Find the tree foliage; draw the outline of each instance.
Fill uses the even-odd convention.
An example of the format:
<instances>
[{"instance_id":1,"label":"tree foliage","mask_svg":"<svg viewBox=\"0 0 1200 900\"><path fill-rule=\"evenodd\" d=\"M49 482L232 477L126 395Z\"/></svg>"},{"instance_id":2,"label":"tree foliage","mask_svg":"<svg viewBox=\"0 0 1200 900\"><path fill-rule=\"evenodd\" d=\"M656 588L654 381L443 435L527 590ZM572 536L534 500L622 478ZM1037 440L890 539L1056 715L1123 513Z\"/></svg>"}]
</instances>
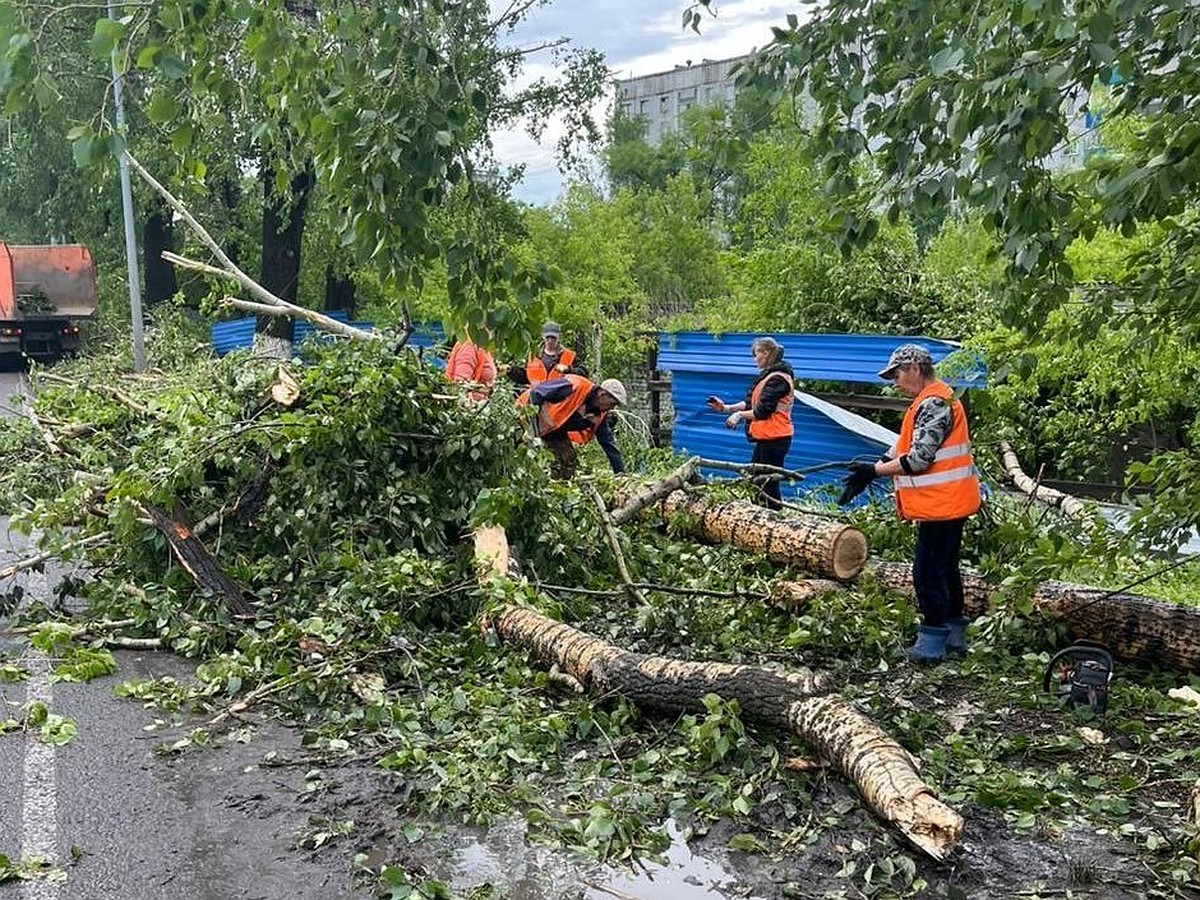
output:
<instances>
[{"instance_id":1,"label":"tree foliage","mask_svg":"<svg viewBox=\"0 0 1200 900\"><path fill-rule=\"evenodd\" d=\"M1200 84L1194 60L1200 9L1184 0L1167 0L1149 6L1130 0L995 2L970 7L940 0L918 3L836 0L820 7L805 22L792 15L746 73L747 80L811 98L817 113L813 133L831 204L830 220L842 246L864 246L877 233L879 216L894 222L905 213L921 219L958 203L979 211L998 232L1014 278L1026 278L1014 316L1062 301L1074 280L1064 252L1074 239L1108 225L1130 234L1145 222L1167 222L1197 200L1200 130L1195 110ZM1071 179L1055 178L1055 153L1078 139L1083 107L1095 86L1112 85L1105 115L1110 121L1135 123L1124 150L1093 156L1085 172ZM1159 287L1194 306L1195 294L1168 278ZM1188 253L1193 242L1177 227L1166 237ZM865 180L859 163L868 157L872 177Z\"/></svg>"},{"instance_id":2,"label":"tree foliage","mask_svg":"<svg viewBox=\"0 0 1200 900\"><path fill-rule=\"evenodd\" d=\"M231 146L244 156L251 146L267 152L277 190L311 163L326 202L336 213L336 232L360 262L378 268L389 284L419 283L430 265L446 265L449 288L460 320L482 326L487 310L526 303L553 279L545 267L517 259L490 238L485 198L479 202L480 215L449 234L435 228L430 214L459 188L487 194L478 177L487 169L490 130L527 118L536 131L553 112L566 112L576 134L595 133L587 113L606 76L598 54L559 46L553 73L524 86L518 83L528 51L506 41L528 13L531 5L515 5L496 17L485 2L362 5L338 0L314 5L238 0L198 3L161 0L130 8L119 20L96 19L89 46L99 61L114 51L138 90L133 98L173 152L179 176L203 181L208 173L206 160L215 147ZM0 11L0 89L11 113L31 103L40 108L54 104L68 75L43 37L65 14L54 6L34 7L6 0ZM70 132L78 161L97 160L122 140L104 102ZM501 339L514 335L524 318L490 317Z\"/></svg>"}]
</instances>

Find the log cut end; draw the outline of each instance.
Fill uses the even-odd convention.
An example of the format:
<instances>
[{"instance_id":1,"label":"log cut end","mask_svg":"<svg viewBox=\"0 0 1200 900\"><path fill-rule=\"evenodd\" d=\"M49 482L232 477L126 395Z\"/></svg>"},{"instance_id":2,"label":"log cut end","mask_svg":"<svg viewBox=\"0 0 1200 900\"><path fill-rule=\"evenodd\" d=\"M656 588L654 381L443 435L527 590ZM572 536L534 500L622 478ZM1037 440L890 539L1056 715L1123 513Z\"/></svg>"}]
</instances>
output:
<instances>
[{"instance_id":1,"label":"log cut end","mask_svg":"<svg viewBox=\"0 0 1200 900\"><path fill-rule=\"evenodd\" d=\"M908 815L897 815L897 823L900 829L912 843L933 858L940 861L946 859L958 844L964 829L964 820L957 812L943 803L930 793L922 793L911 799L911 819L907 822Z\"/></svg>"},{"instance_id":2,"label":"log cut end","mask_svg":"<svg viewBox=\"0 0 1200 900\"><path fill-rule=\"evenodd\" d=\"M505 529L500 526L490 525L478 527L472 535L474 543L476 562L483 571L493 576L504 578L507 574L509 550Z\"/></svg>"},{"instance_id":3,"label":"log cut end","mask_svg":"<svg viewBox=\"0 0 1200 900\"><path fill-rule=\"evenodd\" d=\"M831 557L832 575L840 581L851 581L860 574L865 566L868 555L868 542L863 532L847 526L834 538Z\"/></svg>"}]
</instances>

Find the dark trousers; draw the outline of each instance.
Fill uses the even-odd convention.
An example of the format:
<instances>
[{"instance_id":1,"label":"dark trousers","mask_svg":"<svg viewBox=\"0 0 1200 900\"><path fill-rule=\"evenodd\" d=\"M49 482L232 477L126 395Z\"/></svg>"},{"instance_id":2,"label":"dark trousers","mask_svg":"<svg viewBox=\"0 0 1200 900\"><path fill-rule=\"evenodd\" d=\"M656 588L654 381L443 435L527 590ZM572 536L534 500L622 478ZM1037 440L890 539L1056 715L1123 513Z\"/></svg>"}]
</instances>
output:
<instances>
[{"instance_id":1,"label":"dark trousers","mask_svg":"<svg viewBox=\"0 0 1200 900\"><path fill-rule=\"evenodd\" d=\"M917 540L912 573L915 592L923 623L928 626L944 626L948 619L959 618L963 616L963 586L959 562L965 518L945 521L922 521L917 523Z\"/></svg>"},{"instance_id":2,"label":"dark trousers","mask_svg":"<svg viewBox=\"0 0 1200 900\"><path fill-rule=\"evenodd\" d=\"M790 448L792 436L754 442L751 463L767 465L784 468L786 456ZM762 503L768 508L777 510L782 508L780 489L780 480L775 478L754 479L763 495Z\"/></svg>"},{"instance_id":3,"label":"dark trousers","mask_svg":"<svg viewBox=\"0 0 1200 900\"><path fill-rule=\"evenodd\" d=\"M569 438L565 431L557 430L541 437L545 447L550 450L554 458L551 467L552 478L559 480L569 480L574 476L578 463L578 448Z\"/></svg>"}]
</instances>

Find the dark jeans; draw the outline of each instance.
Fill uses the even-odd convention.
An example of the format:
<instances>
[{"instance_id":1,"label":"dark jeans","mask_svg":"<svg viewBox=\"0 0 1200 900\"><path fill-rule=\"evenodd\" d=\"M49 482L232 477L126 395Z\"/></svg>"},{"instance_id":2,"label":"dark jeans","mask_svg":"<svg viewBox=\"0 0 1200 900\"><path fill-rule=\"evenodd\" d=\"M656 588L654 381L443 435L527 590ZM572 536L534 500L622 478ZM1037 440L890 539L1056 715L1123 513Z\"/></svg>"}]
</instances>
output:
<instances>
[{"instance_id":1,"label":"dark jeans","mask_svg":"<svg viewBox=\"0 0 1200 900\"><path fill-rule=\"evenodd\" d=\"M559 480L569 480L574 476L578 463L578 447L570 440L565 431L558 430L545 435L541 438L545 447L550 450L554 458L551 467L552 478Z\"/></svg>"},{"instance_id":2,"label":"dark jeans","mask_svg":"<svg viewBox=\"0 0 1200 900\"><path fill-rule=\"evenodd\" d=\"M922 521L917 523L917 540L912 573L915 593L924 624L928 626L944 626L948 619L959 618L963 616L963 587L959 561L965 518L945 521Z\"/></svg>"},{"instance_id":3,"label":"dark jeans","mask_svg":"<svg viewBox=\"0 0 1200 900\"><path fill-rule=\"evenodd\" d=\"M761 464L784 468L786 456L790 448L792 436L754 442L751 460L751 464ZM779 479L771 478L754 479L763 494L763 506L777 510L782 508Z\"/></svg>"}]
</instances>

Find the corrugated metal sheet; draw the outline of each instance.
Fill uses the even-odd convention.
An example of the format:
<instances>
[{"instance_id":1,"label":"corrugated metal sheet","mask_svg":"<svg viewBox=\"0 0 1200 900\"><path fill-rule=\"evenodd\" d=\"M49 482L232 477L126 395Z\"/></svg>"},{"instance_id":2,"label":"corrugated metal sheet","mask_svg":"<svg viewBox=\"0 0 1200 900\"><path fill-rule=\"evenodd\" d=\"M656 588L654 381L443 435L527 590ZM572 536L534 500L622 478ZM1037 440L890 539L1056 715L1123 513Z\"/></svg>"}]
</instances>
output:
<instances>
[{"instance_id":1,"label":"corrugated metal sheet","mask_svg":"<svg viewBox=\"0 0 1200 900\"><path fill-rule=\"evenodd\" d=\"M885 365L891 351L902 343L918 343L928 348L937 364L961 347L956 343L920 336L837 334L771 334L773 338L785 347L785 358L793 367L798 379L849 382L880 385L886 383L875 374ZM705 332L681 332L659 336L658 368L675 372L685 371L718 374L743 374L753 377L756 371L750 356L750 343L762 333L739 332L720 334ZM982 362L963 353L942 375L954 387L984 387L986 380L986 370Z\"/></svg>"},{"instance_id":2,"label":"corrugated metal sheet","mask_svg":"<svg viewBox=\"0 0 1200 900\"><path fill-rule=\"evenodd\" d=\"M672 373L672 401L676 415L672 428L672 448L681 453L736 462L749 462L752 449L743 426L733 430L724 427L725 416L708 410L704 401L713 394L730 403L743 399L757 373L749 352L750 343L759 334L743 333L713 335L704 331L660 335L658 366ZM876 375L896 345L912 341L926 346L937 362L959 348L956 344L922 337L830 334L773 334L785 348L785 359L794 367L798 379L875 384L883 383ZM876 460L888 445L855 432L802 403L793 404L794 438L786 463L790 469L803 469L837 461ZM820 491L835 496L845 470L835 469L812 474L801 483L784 484L785 496ZM986 373L981 363L972 359L962 377L947 379L958 386L983 387ZM871 488L877 496L888 493L888 484L883 480ZM707 474L718 476L728 473L713 471Z\"/></svg>"},{"instance_id":3,"label":"corrugated metal sheet","mask_svg":"<svg viewBox=\"0 0 1200 900\"><path fill-rule=\"evenodd\" d=\"M256 325L256 318L252 316L216 322L210 328L210 337L214 350L218 356L223 356L236 349L248 348L252 346ZM294 344L298 345L312 335L322 333L307 320L296 318L293 335ZM362 330L373 330L373 322L348 322L347 313L343 310L332 310L323 313L336 321L350 324Z\"/></svg>"}]
</instances>

